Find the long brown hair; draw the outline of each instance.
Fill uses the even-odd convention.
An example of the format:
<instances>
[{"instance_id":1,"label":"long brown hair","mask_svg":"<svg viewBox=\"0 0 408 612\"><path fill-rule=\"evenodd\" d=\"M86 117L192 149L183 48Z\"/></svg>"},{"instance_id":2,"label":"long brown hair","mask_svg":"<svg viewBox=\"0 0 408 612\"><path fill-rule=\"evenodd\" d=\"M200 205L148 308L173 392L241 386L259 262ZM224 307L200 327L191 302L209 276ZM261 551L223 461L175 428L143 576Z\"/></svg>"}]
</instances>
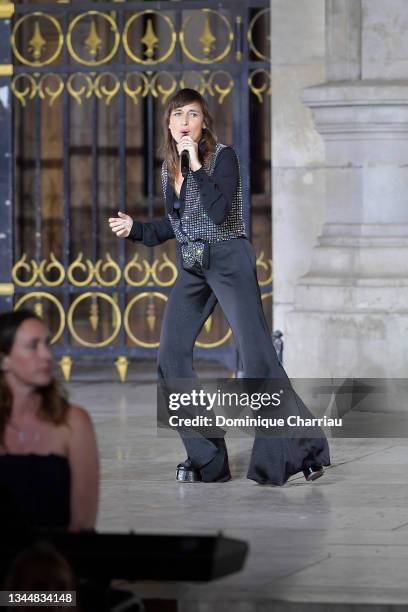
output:
<instances>
[{"instance_id":1,"label":"long brown hair","mask_svg":"<svg viewBox=\"0 0 408 612\"><path fill-rule=\"evenodd\" d=\"M214 129L214 121L205 99L198 91L188 88L184 88L175 93L169 100L165 109L163 119L164 141L163 149L165 161L167 162L167 170L170 181L173 182L176 174L179 161L179 156L176 145L169 128L169 124L171 113L176 109L184 106L193 102L199 102L204 116L205 129L204 127L198 150L200 163L206 160L209 154L214 150L217 141Z\"/></svg>"},{"instance_id":2,"label":"long brown hair","mask_svg":"<svg viewBox=\"0 0 408 612\"><path fill-rule=\"evenodd\" d=\"M1 360L11 352L15 339L17 331L23 322L29 319L33 319L43 322L40 318L30 310L23 309L17 311L0 314L0 445L3 445L4 432L11 415L13 399L12 394L6 382L4 374L1 367ZM39 410L39 417L43 420L51 422L57 425L66 423L69 406L67 395L54 378L48 386L38 388L38 392L41 396L42 400Z\"/></svg>"}]
</instances>

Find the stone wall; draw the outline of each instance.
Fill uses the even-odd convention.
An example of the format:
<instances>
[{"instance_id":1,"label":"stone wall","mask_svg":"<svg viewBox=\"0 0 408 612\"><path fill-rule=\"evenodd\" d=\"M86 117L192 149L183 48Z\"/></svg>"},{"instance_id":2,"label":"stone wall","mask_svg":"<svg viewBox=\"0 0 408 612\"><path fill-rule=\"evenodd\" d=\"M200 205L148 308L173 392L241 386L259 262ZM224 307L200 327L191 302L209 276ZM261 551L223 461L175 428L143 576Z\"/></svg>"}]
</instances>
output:
<instances>
[{"instance_id":1,"label":"stone wall","mask_svg":"<svg viewBox=\"0 0 408 612\"><path fill-rule=\"evenodd\" d=\"M274 237L277 251L275 295L277 319L281 316L286 343L285 365L290 375L300 377L405 377L408 370L408 352L405 347L408 328L408 213L406 192L408 185L408 81L402 78L408 59L408 48L404 37L408 12L404 1L348 0L327 0L325 5L326 83L316 78L314 86L296 90L307 112L313 111L312 134L320 134L326 147L320 171L322 184L319 216L315 210L312 225L282 224L283 204L291 201L290 209L303 210L309 200L308 189L299 189L295 196L289 191L279 200L282 189L278 179L274 187L276 195ZM292 260L302 262L305 271L296 268L297 278L286 276L286 284L280 281L279 264L288 251L296 253ZM280 244L280 223L289 239ZM299 136L306 141L304 124L299 129ZM272 113L279 114L279 92L275 91L278 107ZM317 220L323 221L316 233ZM292 213L293 218L299 219L299 213ZM300 44L295 40L294 49Z\"/></svg>"},{"instance_id":2,"label":"stone wall","mask_svg":"<svg viewBox=\"0 0 408 612\"><path fill-rule=\"evenodd\" d=\"M294 287L299 277L308 271L312 248L323 224L325 199L324 168L324 150L322 138L314 128L312 113L301 101L302 88L325 81L325 19L324 0L272 0L272 109L273 227L274 295L274 327L286 332L285 313L293 309Z\"/></svg>"}]
</instances>

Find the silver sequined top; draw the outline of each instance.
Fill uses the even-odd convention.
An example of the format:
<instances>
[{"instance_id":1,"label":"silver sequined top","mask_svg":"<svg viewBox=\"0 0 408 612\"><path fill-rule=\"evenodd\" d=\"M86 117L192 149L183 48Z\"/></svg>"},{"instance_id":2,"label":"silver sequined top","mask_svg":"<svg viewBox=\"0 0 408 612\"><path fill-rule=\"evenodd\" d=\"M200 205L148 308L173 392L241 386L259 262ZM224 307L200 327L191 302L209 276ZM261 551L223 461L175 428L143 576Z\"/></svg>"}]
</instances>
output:
<instances>
[{"instance_id":1,"label":"silver sequined top","mask_svg":"<svg viewBox=\"0 0 408 612\"><path fill-rule=\"evenodd\" d=\"M208 215L201 201L199 188L191 172L188 173L185 194L185 204L183 213L181 217L176 210L167 213L177 241L180 243L184 267L191 268L198 264L203 266L203 262L208 254L209 244L246 235L242 212L242 187L240 174L231 207L224 221L217 225ZM222 144L217 144L215 149L203 164L203 168L209 176L213 175L218 154L227 146ZM162 166L161 178L164 195L166 195L168 177L166 160Z\"/></svg>"}]
</instances>

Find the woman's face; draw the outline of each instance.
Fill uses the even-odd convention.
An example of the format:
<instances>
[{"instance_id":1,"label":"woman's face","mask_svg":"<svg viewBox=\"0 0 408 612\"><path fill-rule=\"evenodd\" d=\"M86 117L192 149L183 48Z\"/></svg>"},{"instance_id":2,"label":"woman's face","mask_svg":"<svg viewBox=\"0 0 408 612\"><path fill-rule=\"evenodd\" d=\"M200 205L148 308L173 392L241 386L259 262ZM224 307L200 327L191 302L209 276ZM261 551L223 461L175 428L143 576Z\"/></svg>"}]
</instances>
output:
<instances>
[{"instance_id":1,"label":"woman's face","mask_svg":"<svg viewBox=\"0 0 408 612\"><path fill-rule=\"evenodd\" d=\"M196 142L199 142L202 134L204 119L203 111L199 102L192 102L182 107L174 108L170 115L169 122L169 128L174 140L178 143L183 136L188 135Z\"/></svg>"},{"instance_id":2,"label":"woman's face","mask_svg":"<svg viewBox=\"0 0 408 612\"><path fill-rule=\"evenodd\" d=\"M53 359L49 344L50 344L49 333L45 325L41 322L35 319L26 319L18 328L15 337L11 352L3 358L1 368L7 379L13 386L20 384L24 386L30 386L34 388L46 386L51 383L52 377Z\"/></svg>"}]
</instances>

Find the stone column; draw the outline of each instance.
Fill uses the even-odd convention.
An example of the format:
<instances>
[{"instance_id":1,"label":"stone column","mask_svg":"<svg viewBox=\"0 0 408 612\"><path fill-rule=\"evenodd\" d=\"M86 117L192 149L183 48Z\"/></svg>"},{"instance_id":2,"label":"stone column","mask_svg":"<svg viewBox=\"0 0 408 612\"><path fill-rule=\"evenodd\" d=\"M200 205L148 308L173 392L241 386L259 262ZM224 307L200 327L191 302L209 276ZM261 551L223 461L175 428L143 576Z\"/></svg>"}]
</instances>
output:
<instances>
[{"instance_id":1,"label":"stone column","mask_svg":"<svg viewBox=\"0 0 408 612\"><path fill-rule=\"evenodd\" d=\"M314 127L312 111L302 104L301 97L302 88L325 82L325 0L271 0L272 127L273 203L272 229L273 233L273 328L282 330L286 339L286 313L293 309L294 287L299 277L307 272L313 247L324 221L325 199L325 163L323 140Z\"/></svg>"},{"instance_id":2,"label":"stone column","mask_svg":"<svg viewBox=\"0 0 408 612\"><path fill-rule=\"evenodd\" d=\"M408 369L408 83L406 79L408 62L408 44L405 34L408 23L408 13L404 0L328 0L326 6L326 48L328 83L303 90L303 103L313 110L316 130L324 138L326 155L326 219L312 255L309 271L299 279L295 288L294 310L286 316L286 338L285 365L293 377L405 377Z\"/></svg>"}]
</instances>

